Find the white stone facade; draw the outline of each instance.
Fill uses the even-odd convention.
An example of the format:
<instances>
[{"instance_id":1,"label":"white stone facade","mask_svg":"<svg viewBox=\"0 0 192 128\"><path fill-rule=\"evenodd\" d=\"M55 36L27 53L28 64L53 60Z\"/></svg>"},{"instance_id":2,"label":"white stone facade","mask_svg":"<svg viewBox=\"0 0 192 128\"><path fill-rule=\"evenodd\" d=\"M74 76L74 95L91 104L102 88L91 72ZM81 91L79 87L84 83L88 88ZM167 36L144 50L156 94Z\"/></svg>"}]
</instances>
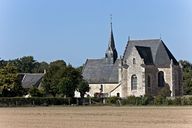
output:
<instances>
[{"instance_id":1,"label":"white stone facade","mask_svg":"<svg viewBox=\"0 0 192 128\"><path fill-rule=\"evenodd\" d=\"M121 97L125 97L133 95L135 96L139 96L150 95L154 96L158 95L158 92L163 88L158 86L158 74L161 70L164 74L164 79L165 85L163 86L169 86L171 92L171 96L179 96L183 95L182 82L182 69L180 66L176 66L170 65L170 67L168 68L158 68L153 65L149 66L144 64L142 58L140 58L136 52L136 50L133 50L132 55L124 63L125 66L120 68L121 72L121 82L122 80L121 89ZM132 76L135 75L137 76L137 89L135 90L131 89L131 76ZM133 59L135 59L135 61L133 64ZM147 81L151 80L150 81L150 82ZM150 85L147 84L151 83L150 84ZM150 76L150 80L149 78Z\"/></svg>"},{"instance_id":2,"label":"white stone facade","mask_svg":"<svg viewBox=\"0 0 192 128\"><path fill-rule=\"evenodd\" d=\"M118 94L121 98L121 86L118 84L89 84L90 88L91 88L89 92L86 94L88 94L92 97L94 97L95 94L99 94L99 93L103 94L104 97L118 96Z\"/></svg>"},{"instance_id":3,"label":"white stone facade","mask_svg":"<svg viewBox=\"0 0 192 128\"><path fill-rule=\"evenodd\" d=\"M94 96L95 93L104 93L105 97L116 96L125 97L133 95L136 96L142 96L147 95L156 96L162 88L166 86L170 88L171 94L170 96L179 96L183 95L182 80L182 67L179 65L174 65L172 59L170 62L169 66L161 67L159 67L155 65L145 65L144 60L140 55L135 47L131 47L133 48L130 51L131 55L130 53L125 60L121 58L119 63L118 70L118 83L114 84L107 84L109 83L101 84L90 84L91 89L89 93L90 96ZM135 83L132 80L133 75L136 79ZM161 83L160 80L163 80L163 86L160 86ZM160 79L160 73L164 75ZM136 85L136 87L132 88L132 84Z\"/></svg>"},{"instance_id":4,"label":"white stone facade","mask_svg":"<svg viewBox=\"0 0 192 128\"><path fill-rule=\"evenodd\" d=\"M96 93L105 97L114 96L126 97L132 95L136 96L140 96L149 95L154 96L158 95L161 89L167 86L171 92L170 96L179 96L183 95L183 88L182 83L183 79L182 72L182 67L177 61L161 39L136 40L128 40L123 56L118 59L118 54L115 47L115 43L113 35L112 26L111 22L111 29L109 42L108 47L105 54L105 57L101 59L87 59L83 69L83 78L89 82L90 88L89 95L93 97Z\"/></svg>"}]
</instances>

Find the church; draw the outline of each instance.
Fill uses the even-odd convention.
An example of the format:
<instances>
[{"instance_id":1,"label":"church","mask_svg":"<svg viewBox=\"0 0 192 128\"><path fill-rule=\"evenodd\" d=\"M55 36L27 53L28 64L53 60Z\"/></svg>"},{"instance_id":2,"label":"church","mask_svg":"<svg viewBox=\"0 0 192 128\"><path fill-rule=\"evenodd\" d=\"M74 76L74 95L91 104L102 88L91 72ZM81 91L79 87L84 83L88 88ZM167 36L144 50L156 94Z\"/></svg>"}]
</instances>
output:
<instances>
[{"instance_id":1,"label":"church","mask_svg":"<svg viewBox=\"0 0 192 128\"><path fill-rule=\"evenodd\" d=\"M182 75L182 67L175 58L165 44L161 39L134 40L132 40L129 38L123 55L118 58L118 53L115 46L115 42L112 27L112 22L111 24L111 28L109 41L108 46L103 58L99 59L87 59L84 65L82 74L84 79L88 81L90 87L89 96L109 97L114 96L120 97L135 96L142 96L147 95L156 96L163 87L169 87L171 92L170 96L174 97L175 96L181 96L183 92L182 81L183 76Z\"/></svg>"}]
</instances>

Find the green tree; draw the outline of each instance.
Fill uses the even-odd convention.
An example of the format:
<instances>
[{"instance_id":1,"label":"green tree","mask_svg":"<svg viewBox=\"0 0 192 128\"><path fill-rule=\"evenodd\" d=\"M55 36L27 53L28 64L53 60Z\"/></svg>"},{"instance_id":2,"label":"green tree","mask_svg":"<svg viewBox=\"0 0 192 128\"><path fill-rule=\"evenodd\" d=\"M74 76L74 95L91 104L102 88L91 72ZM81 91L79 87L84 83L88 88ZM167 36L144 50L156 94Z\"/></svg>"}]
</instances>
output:
<instances>
[{"instance_id":1,"label":"green tree","mask_svg":"<svg viewBox=\"0 0 192 128\"><path fill-rule=\"evenodd\" d=\"M75 86L76 89L78 84L79 84L80 80L82 80L83 76L82 78L81 72L78 72L80 71L74 68L70 65L67 65L69 66L65 66L67 67L65 68L63 73L63 77L68 77L72 80L73 86Z\"/></svg>"},{"instance_id":2,"label":"green tree","mask_svg":"<svg viewBox=\"0 0 192 128\"><path fill-rule=\"evenodd\" d=\"M22 96L24 94L24 90L21 85L20 80L19 82L17 70L15 66L9 63L5 66L5 67L0 69L0 90L2 94L2 96L6 96L4 97L11 96Z\"/></svg>"},{"instance_id":3,"label":"green tree","mask_svg":"<svg viewBox=\"0 0 192 128\"><path fill-rule=\"evenodd\" d=\"M29 94L33 97L42 97L43 96L43 92L37 88L35 87L29 89Z\"/></svg>"},{"instance_id":4,"label":"green tree","mask_svg":"<svg viewBox=\"0 0 192 128\"><path fill-rule=\"evenodd\" d=\"M87 93L85 92L89 92L90 88L88 82L82 79L79 83L77 89L80 93L81 98L84 98L84 95Z\"/></svg>"},{"instance_id":5,"label":"green tree","mask_svg":"<svg viewBox=\"0 0 192 128\"><path fill-rule=\"evenodd\" d=\"M49 64L45 62L35 62L32 70L33 73L44 73L45 70L46 72L47 68L48 70Z\"/></svg>"},{"instance_id":6,"label":"green tree","mask_svg":"<svg viewBox=\"0 0 192 128\"><path fill-rule=\"evenodd\" d=\"M51 95L55 97L58 93L58 85L63 76L65 67L66 67L66 63L62 60L56 60L58 61L51 62L44 77L42 84L43 84L43 87L47 95L51 94Z\"/></svg>"},{"instance_id":7,"label":"green tree","mask_svg":"<svg viewBox=\"0 0 192 128\"><path fill-rule=\"evenodd\" d=\"M0 60L0 68L2 68L7 65L7 61L3 60Z\"/></svg>"},{"instance_id":8,"label":"green tree","mask_svg":"<svg viewBox=\"0 0 192 128\"><path fill-rule=\"evenodd\" d=\"M13 60L9 60L9 64L10 63L14 64L17 68L18 72L23 73L30 73L34 72L32 71L34 67L36 62L32 56L24 56L24 57Z\"/></svg>"},{"instance_id":9,"label":"green tree","mask_svg":"<svg viewBox=\"0 0 192 128\"><path fill-rule=\"evenodd\" d=\"M76 68L81 74L83 70L83 66L80 66Z\"/></svg>"},{"instance_id":10,"label":"green tree","mask_svg":"<svg viewBox=\"0 0 192 128\"><path fill-rule=\"evenodd\" d=\"M76 88L75 87L73 84L72 79L65 77L63 78L62 78L58 85L59 90L60 91L58 92L64 96L69 97L74 97L74 93Z\"/></svg>"},{"instance_id":11,"label":"green tree","mask_svg":"<svg viewBox=\"0 0 192 128\"><path fill-rule=\"evenodd\" d=\"M49 65L48 63L44 62L38 62L35 60L34 59L32 56L23 56L25 57L15 59L13 60L9 60L8 63L10 63L17 67L18 72L21 73L43 73L44 71L44 70L48 69ZM0 62L0 68L1 66L2 65L5 65L6 61L2 61L2 63L1 65L1 61Z\"/></svg>"},{"instance_id":12,"label":"green tree","mask_svg":"<svg viewBox=\"0 0 192 128\"><path fill-rule=\"evenodd\" d=\"M25 56L20 59L21 63L21 68L20 66L21 70L20 68L21 72L26 73L32 73L32 69L33 71L35 61L33 57L31 56Z\"/></svg>"},{"instance_id":13,"label":"green tree","mask_svg":"<svg viewBox=\"0 0 192 128\"><path fill-rule=\"evenodd\" d=\"M70 65L66 65L66 63L62 60L56 60L58 61L51 62L48 69L46 74L45 75L43 82L43 86L46 93L46 94L50 94L54 96L54 97L58 94L66 95L68 97L74 97L74 92L77 87L77 86L82 78L81 74L78 70L74 68ZM66 88L69 93L69 94L65 92L65 90ZM70 83L67 82L71 81L70 82ZM65 81L66 79L66 83ZM70 84L70 88L69 86Z\"/></svg>"},{"instance_id":14,"label":"green tree","mask_svg":"<svg viewBox=\"0 0 192 128\"><path fill-rule=\"evenodd\" d=\"M181 65L182 63L183 69L183 85L184 95L192 95L192 64L189 62L184 60L180 60Z\"/></svg>"}]
</instances>

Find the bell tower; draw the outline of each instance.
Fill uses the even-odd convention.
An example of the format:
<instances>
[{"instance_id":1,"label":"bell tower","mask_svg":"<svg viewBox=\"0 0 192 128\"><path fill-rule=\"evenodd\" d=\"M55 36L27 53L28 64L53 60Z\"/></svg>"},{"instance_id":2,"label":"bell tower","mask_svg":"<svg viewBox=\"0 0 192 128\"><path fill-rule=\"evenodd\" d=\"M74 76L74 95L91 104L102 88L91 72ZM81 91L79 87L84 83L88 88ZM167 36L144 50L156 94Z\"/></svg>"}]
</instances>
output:
<instances>
[{"instance_id":1,"label":"bell tower","mask_svg":"<svg viewBox=\"0 0 192 128\"><path fill-rule=\"evenodd\" d=\"M110 29L111 29L110 34L109 40L108 47L105 54L105 59L106 57L107 62L114 64L117 58L118 58L118 54L115 47L115 43L113 34L112 23L112 14L111 16Z\"/></svg>"}]
</instances>

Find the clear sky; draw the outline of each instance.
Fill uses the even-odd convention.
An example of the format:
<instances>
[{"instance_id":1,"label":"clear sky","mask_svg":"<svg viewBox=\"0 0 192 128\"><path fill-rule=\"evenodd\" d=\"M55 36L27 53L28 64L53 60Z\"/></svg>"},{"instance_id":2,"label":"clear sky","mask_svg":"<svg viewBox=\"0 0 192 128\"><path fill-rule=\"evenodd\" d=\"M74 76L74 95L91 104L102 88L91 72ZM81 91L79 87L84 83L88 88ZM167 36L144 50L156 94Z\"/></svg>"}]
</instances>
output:
<instances>
[{"instance_id":1,"label":"clear sky","mask_svg":"<svg viewBox=\"0 0 192 128\"><path fill-rule=\"evenodd\" d=\"M129 36L133 39L152 39L161 38L165 43L173 54L178 60L183 59L192 62L192 0L0 0L0 58L8 60L30 55L39 61L45 61L50 62L58 59L62 59L75 66L80 66L85 62L87 58L103 58L107 47L110 31L110 14L113 14L113 28L117 51L121 56L123 53Z\"/></svg>"}]
</instances>

